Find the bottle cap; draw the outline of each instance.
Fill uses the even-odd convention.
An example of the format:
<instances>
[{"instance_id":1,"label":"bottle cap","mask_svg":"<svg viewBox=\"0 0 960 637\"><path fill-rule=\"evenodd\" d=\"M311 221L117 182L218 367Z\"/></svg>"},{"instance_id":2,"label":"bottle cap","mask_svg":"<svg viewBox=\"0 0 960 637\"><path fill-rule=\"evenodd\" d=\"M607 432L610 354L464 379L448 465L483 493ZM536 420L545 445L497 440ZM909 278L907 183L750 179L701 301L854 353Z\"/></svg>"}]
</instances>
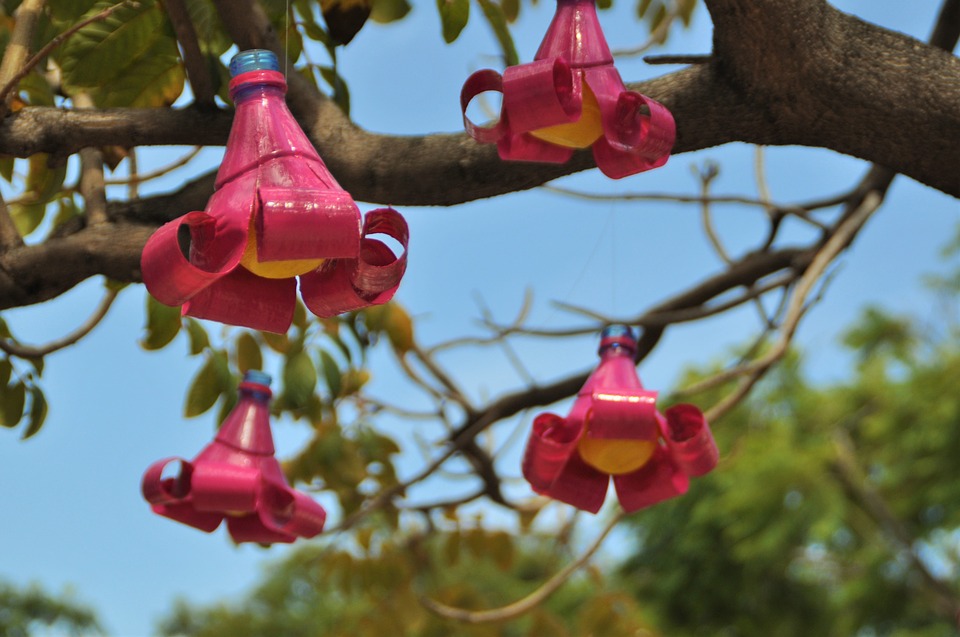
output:
<instances>
[{"instance_id":1,"label":"bottle cap","mask_svg":"<svg viewBox=\"0 0 960 637\"><path fill-rule=\"evenodd\" d=\"M599 350L601 352L612 346L618 346L628 348L632 353L636 348L637 338L632 328L626 325L618 324L614 324L604 328L601 333L601 340Z\"/></svg>"},{"instance_id":2,"label":"bottle cap","mask_svg":"<svg viewBox=\"0 0 960 637\"><path fill-rule=\"evenodd\" d=\"M264 372L257 370L250 370L244 373L243 383L251 383L263 385L269 387L272 379L270 375Z\"/></svg>"},{"instance_id":3,"label":"bottle cap","mask_svg":"<svg viewBox=\"0 0 960 637\"><path fill-rule=\"evenodd\" d=\"M279 65L276 55L271 51L263 49L251 49L239 53L234 56L230 63L230 71L232 77L236 77L243 73L261 70L279 71Z\"/></svg>"}]
</instances>

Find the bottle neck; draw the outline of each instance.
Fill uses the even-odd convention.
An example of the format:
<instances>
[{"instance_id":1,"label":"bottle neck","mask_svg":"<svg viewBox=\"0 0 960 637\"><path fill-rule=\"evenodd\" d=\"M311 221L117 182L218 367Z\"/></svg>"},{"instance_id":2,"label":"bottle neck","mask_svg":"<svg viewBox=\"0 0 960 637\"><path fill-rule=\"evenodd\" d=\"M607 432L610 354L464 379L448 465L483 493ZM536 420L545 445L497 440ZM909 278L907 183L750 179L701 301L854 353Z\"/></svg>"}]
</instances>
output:
<instances>
[{"instance_id":1,"label":"bottle neck","mask_svg":"<svg viewBox=\"0 0 960 637\"><path fill-rule=\"evenodd\" d=\"M232 79L229 86L231 98L236 105L263 97L273 97L282 100L286 92L286 82L284 76L278 71L259 70L243 73Z\"/></svg>"}]
</instances>

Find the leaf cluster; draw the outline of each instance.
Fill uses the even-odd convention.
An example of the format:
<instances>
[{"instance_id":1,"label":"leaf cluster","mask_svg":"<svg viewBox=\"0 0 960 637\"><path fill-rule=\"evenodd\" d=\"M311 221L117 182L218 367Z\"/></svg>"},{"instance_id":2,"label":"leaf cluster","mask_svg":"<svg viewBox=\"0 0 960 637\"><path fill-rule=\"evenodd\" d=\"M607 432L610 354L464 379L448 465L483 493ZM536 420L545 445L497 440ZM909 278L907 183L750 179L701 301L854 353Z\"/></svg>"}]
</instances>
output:
<instances>
[{"instance_id":1,"label":"leaf cluster","mask_svg":"<svg viewBox=\"0 0 960 637\"><path fill-rule=\"evenodd\" d=\"M655 624L669 635L729 634L734 635L953 635L956 628L948 599L958 599L956 580L960 565L954 539L960 526L960 466L955 462L960 449L960 351L954 341L940 342L925 355L912 323L871 308L845 338L861 362L851 382L819 389L804 378L796 355L766 380L761 390L715 428L723 457L715 473L694 482L688 495L637 516L630 522L638 537L635 549L620 571L624 585L656 612Z\"/></svg>"}]
</instances>

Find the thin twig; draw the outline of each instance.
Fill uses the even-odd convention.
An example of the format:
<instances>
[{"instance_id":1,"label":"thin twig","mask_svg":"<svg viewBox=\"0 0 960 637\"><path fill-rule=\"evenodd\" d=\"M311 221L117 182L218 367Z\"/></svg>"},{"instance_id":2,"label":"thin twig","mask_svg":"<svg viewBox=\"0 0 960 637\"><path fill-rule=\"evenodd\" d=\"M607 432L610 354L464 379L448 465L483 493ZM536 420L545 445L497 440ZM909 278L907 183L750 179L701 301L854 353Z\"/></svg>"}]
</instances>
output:
<instances>
[{"instance_id":1,"label":"thin twig","mask_svg":"<svg viewBox=\"0 0 960 637\"><path fill-rule=\"evenodd\" d=\"M123 0L123 1L79 22L56 36L25 63L15 75L5 83L0 82L3 87L0 91L0 104L4 104L9 94L17 85L34 67L67 39L84 27L95 22L105 20L116 11L126 6L136 7L140 4L134 0Z\"/></svg>"},{"instance_id":2,"label":"thin twig","mask_svg":"<svg viewBox=\"0 0 960 637\"><path fill-rule=\"evenodd\" d=\"M954 618L960 611L960 600L948 584L934 576L918 554L915 548L917 541L876 489L872 488L864 477L864 472L857 458L853 443L849 435L840 428L834 432L833 440L836 457L832 465L836 468L835 474L864 511L868 514L897 548L905 553L914 569L920 574L925 586L933 593L937 610L943 617Z\"/></svg>"},{"instance_id":3,"label":"thin twig","mask_svg":"<svg viewBox=\"0 0 960 637\"><path fill-rule=\"evenodd\" d=\"M476 624L507 621L520 616L538 606L561 587L574 573L585 565L599 549L608 535L625 516L622 511L613 516L593 543L576 559L571 562L529 595L513 603L499 608L475 611L449 606L426 597L420 597L421 604L430 611L441 617L470 624Z\"/></svg>"},{"instance_id":4,"label":"thin twig","mask_svg":"<svg viewBox=\"0 0 960 637\"><path fill-rule=\"evenodd\" d=\"M786 353L807 306L806 300L815 285L835 258L844 250L862 226L877 209L884 199L881 193L871 192L866 196L861 204L838 226L836 231L817 254L799 281L790 298L785 319L781 327L779 339L765 355L755 361L720 373L684 391L685 395L696 393L722 384L738 377L743 377L733 392L711 408L706 415L708 420L715 421L735 406L750 390L766 371Z\"/></svg>"},{"instance_id":5,"label":"thin twig","mask_svg":"<svg viewBox=\"0 0 960 637\"><path fill-rule=\"evenodd\" d=\"M659 64L662 65L691 65L706 64L713 61L713 54L696 54L678 55L664 54L662 55L647 55L642 60L648 64L655 65Z\"/></svg>"},{"instance_id":6,"label":"thin twig","mask_svg":"<svg viewBox=\"0 0 960 637\"><path fill-rule=\"evenodd\" d=\"M95 311L85 323L75 331L62 338L42 346L29 346L5 340L0 339L0 349L9 355L27 359L37 359L72 345L90 333L104 318L118 295L118 291L114 289L109 289Z\"/></svg>"},{"instance_id":7,"label":"thin twig","mask_svg":"<svg viewBox=\"0 0 960 637\"><path fill-rule=\"evenodd\" d=\"M679 16L679 6L675 0L669 0L670 7L664 17L657 26L650 34L647 40L635 48L629 49L614 50L612 54L617 57L631 57L641 55L656 45L665 41L667 34L673 23Z\"/></svg>"},{"instance_id":8,"label":"thin twig","mask_svg":"<svg viewBox=\"0 0 960 637\"><path fill-rule=\"evenodd\" d=\"M164 176L177 169L185 165L195 158L203 148L202 146L195 146L192 150L181 158L172 163L149 172L145 173L138 173L131 167L131 174L128 178L106 180L105 184L110 186L117 185L137 185Z\"/></svg>"},{"instance_id":9,"label":"thin twig","mask_svg":"<svg viewBox=\"0 0 960 637\"><path fill-rule=\"evenodd\" d=\"M26 64L34 34L44 5L46 0L25 0L19 7L15 14L16 21L0 65L0 84L4 89L0 94L0 118L5 117L9 109L10 88L16 85L23 76L32 68Z\"/></svg>"}]
</instances>

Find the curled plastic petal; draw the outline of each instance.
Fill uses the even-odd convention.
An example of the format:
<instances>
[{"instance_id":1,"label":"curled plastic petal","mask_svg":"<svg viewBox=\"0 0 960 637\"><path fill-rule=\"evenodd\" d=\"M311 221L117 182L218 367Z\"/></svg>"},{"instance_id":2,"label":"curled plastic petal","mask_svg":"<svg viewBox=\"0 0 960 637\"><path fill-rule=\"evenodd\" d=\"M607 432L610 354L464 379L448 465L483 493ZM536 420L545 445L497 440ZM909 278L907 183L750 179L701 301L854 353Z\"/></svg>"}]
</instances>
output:
<instances>
[{"instance_id":1,"label":"curled plastic petal","mask_svg":"<svg viewBox=\"0 0 960 637\"><path fill-rule=\"evenodd\" d=\"M617 71L597 18L595 0L558 0L556 13L533 62L508 67L501 76L492 70L483 70L470 75L461 92L461 106L466 131L480 143L497 143L500 157L507 160L563 163L571 157L574 148L592 147L597 167L610 178L620 178L661 166L666 162L674 143L676 132L673 117L663 105L650 98L626 89ZM500 119L492 126L476 126L466 115L467 107L474 97L489 90L503 93ZM588 110L588 98L597 103Z\"/></svg>"},{"instance_id":2,"label":"curled plastic petal","mask_svg":"<svg viewBox=\"0 0 960 637\"><path fill-rule=\"evenodd\" d=\"M536 492L587 511L596 512L602 506L611 477L620 503L625 511L632 512L685 493L691 478L708 473L717 464L718 452L704 415L694 405L676 405L662 414L656 408L657 392L644 389L636 373L634 362L637 341L628 327L613 325L603 331L599 350L601 361L579 392L567 419L548 412L535 417L522 462L522 473Z\"/></svg>"},{"instance_id":3,"label":"curled plastic petal","mask_svg":"<svg viewBox=\"0 0 960 637\"><path fill-rule=\"evenodd\" d=\"M298 277L310 278L317 270L348 271L340 277L356 287L354 297L346 304L340 299L322 300L314 293L307 307L323 307L325 316L368 305L395 291L406 264L405 257L385 257L377 246L370 247L361 226L361 214L351 196L339 186L287 108L283 97L286 87L284 75L270 68L236 67L242 71L230 81L230 90L237 107L226 151L215 182L215 192L203 212L192 212L160 228L147 242L140 261L144 281L151 294L165 305L182 306L185 314L229 324L282 333L290 327L296 302ZM406 226L397 212L391 211L394 218L386 224L396 229L406 249ZM340 286L326 286L335 295L343 295ZM389 284L366 282L366 278L389 280ZM372 267L382 273L377 275L368 274Z\"/></svg>"},{"instance_id":4,"label":"curled plastic petal","mask_svg":"<svg viewBox=\"0 0 960 637\"><path fill-rule=\"evenodd\" d=\"M241 386L238 404L227 417L214 440L192 462L170 457L156 462L147 469L142 479L142 493L155 513L207 532L213 532L226 518L229 531L235 542L288 543L299 537L313 537L323 530L326 513L313 499L289 487L276 459L269 424L268 402L270 394L268 386L250 379L250 375L263 375L253 371ZM181 469L175 477L164 477L165 468L178 461Z\"/></svg>"},{"instance_id":5,"label":"curled plastic petal","mask_svg":"<svg viewBox=\"0 0 960 637\"><path fill-rule=\"evenodd\" d=\"M539 414L534 420L533 428L522 463L522 473L531 485L540 492L547 491L557 478L572 453L574 453L583 429L570 421L552 413Z\"/></svg>"},{"instance_id":6,"label":"curled plastic petal","mask_svg":"<svg viewBox=\"0 0 960 637\"><path fill-rule=\"evenodd\" d=\"M358 259L344 259L330 261L319 270L301 277L301 294L307 307L318 316L327 317L373 305L378 305L388 302L393 296L405 271L407 259L406 252L409 240L407 224L399 214L391 208L372 210L366 217ZM400 256L395 255L388 246L370 235L385 235L398 242L404 251Z\"/></svg>"},{"instance_id":7,"label":"curled plastic petal","mask_svg":"<svg viewBox=\"0 0 960 637\"><path fill-rule=\"evenodd\" d=\"M259 277L241 267L224 276L193 296L183 305L184 314L223 323L279 333L285 332L291 323L296 303L296 281L292 279L270 279Z\"/></svg>"},{"instance_id":8,"label":"curled plastic petal","mask_svg":"<svg viewBox=\"0 0 960 637\"><path fill-rule=\"evenodd\" d=\"M718 463L718 450L710 429L701 411L693 405L681 404L666 410L665 415L668 431L666 440L678 462L685 472L692 476L701 476L712 470Z\"/></svg>"}]
</instances>

